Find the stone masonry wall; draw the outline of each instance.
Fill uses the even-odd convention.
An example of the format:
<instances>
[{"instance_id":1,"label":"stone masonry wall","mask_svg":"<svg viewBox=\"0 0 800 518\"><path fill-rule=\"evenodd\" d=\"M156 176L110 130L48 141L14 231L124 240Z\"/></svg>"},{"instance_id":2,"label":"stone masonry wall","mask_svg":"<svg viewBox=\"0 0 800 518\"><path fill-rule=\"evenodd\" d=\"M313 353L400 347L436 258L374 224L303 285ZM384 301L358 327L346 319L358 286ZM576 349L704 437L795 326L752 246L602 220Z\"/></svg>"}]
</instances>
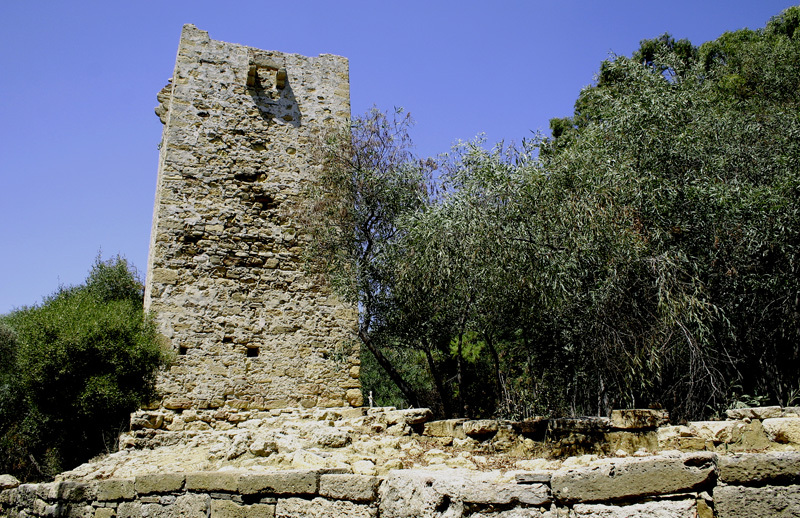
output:
<instances>
[{"instance_id":1,"label":"stone masonry wall","mask_svg":"<svg viewBox=\"0 0 800 518\"><path fill-rule=\"evenodd\" d=\"M343 303L304 273L301 255L307 237L291 215L302 202L304 187L319 164L314 161L313 144L326 126L345 123L350 117L348 60L328 54L310 58L211 40L206 32L187 24L183 29L174 73L168 85L159 93L156 113L164 124L145 295L145 308L155 311L160 329L176 353L176 363L160 377L158 388L164 396L163 406L170 409L235 407L244 409L360 405L359 361L353 336L357 317L355 309Z\"/></svg>"},{"instance_id":2,"label":"stone masonry wall","mask_svg":"<svg viewBox=\"0 0 800 518\"><path fill-rule=\"evenodd\" d=\"M794 452L721 456L706 452L662 456L650 459L619 459L602 466L560 470L556 472L519 472L509 480L493 480L482 474L463 471L398 470L381 477L340 472L336 470L296 470L265 473L229 472L154 473L127 478L113 478L88 482L66 481L38 484L10 484L0 494L0 518L64 516L86 518L147 518L195 517L226 518L265 517L294 518L535 518L767 518L800 516L800 453Z\"/></svg>"}]
</instances>

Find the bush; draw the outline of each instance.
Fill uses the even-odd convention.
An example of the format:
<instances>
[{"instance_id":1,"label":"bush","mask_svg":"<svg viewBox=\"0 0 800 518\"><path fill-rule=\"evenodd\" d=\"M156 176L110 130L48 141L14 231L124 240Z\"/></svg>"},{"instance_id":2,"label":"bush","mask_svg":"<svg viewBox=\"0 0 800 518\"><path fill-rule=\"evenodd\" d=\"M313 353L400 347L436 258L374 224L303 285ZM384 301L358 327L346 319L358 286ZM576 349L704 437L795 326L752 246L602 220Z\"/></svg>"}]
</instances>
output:
<instances>
[{"instance_id":1,"label":"bush","mask_svg":"<svg viewBox=\"0 0 800 518\"><path fill-rule=\"evenodd\" d=\"M142 286L125 260L118 257L105 262L97 260L84 285L60 289L37 306L17 310L0 318L0 347L4 357L0 368L0 472L12 473L25 480L46 478L73 467L95 455L113 447L131 412L154 396L155 370L165 362L154 323L142 310Z\"/></svg>"}]
</instances>

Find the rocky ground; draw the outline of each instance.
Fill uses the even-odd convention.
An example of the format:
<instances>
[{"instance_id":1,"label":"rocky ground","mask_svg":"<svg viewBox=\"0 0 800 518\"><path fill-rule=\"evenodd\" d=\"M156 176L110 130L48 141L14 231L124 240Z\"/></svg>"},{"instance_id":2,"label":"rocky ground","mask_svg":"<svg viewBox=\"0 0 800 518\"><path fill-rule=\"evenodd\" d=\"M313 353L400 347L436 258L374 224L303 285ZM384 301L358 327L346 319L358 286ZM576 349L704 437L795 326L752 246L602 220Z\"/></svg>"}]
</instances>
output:
<instances>
[{"instance_id":1,"label":"rocky ground","mask_svg":"<svg viewBox=\"0 0 800 518\"><path fill-rule=\"evenodd\" d=\"M546 471L607 464L614 458L661 456L693 451L738 452L792 451L800 449L800 413L794 408L770 407L729 411L729 420L696 422L681 426L664 425L667 417L658 411L644 410L616 411L610 419L592 418L573 420L534 420L522 422L452 420L432 421L429 409L398 410L386 408L285 409L266 411L209 410L170 410L140 411L132 416L132 431L120 437L120 451L104 455L59 476L59 480L90 480L136 476L149 473L223 471L272 472L277 470L316 469L381 476L398 469L444 470L453 468L494 473L497 480L512 479L518 471Z\"/></svg>"}]
</instances>

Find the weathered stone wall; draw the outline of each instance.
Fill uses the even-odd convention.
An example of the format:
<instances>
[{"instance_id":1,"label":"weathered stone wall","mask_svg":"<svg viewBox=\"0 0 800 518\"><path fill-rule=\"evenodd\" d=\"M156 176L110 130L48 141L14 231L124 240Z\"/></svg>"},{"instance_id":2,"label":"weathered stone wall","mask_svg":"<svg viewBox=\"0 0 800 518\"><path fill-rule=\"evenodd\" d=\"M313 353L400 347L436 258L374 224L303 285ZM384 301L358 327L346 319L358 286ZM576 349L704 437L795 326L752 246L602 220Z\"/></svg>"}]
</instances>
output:
<instances>
[{"instance_id":1,"label":"weathered stone wall","mask_svg":"<svg viewBox=\"0 0 800 518\"><path fill-rule=\"evenodd\" d=\"M648 409L616 410L609 419L533 420L520 423L460 420L432 421L429 409L360 408L259 410L227 410L216 416L205 410L137 412L132 419L132 432L121 439L121 451L86 463L46 484L23 485L8 475L0 476L0 517L58 516L151 518L180 516L217 517L277 516L282 517L478 518L646 518L768 518L800 515L800 408L767 407L730 410L727 421L694 422L682 427L664 426L665 414ZM587 448L590 436L601 442L613 439L620 448L612 458L595 454L558 458L541 453L561 454L581 442ZM593 451L607 451L608 447L599 443ZM688 441L674 443L676 436Z\"/></svg>"},{"instance_id":2,"label":"weathered stone wall","mask_svg":"<svg viewBox=\"0 0 800 518\"><path fill-rule=\"evenodd\" d=\"M156 113L164 124L145 295L145 308L155 311L160 328L177 354L176 363L158 380L165 407L174 409L232 407L267 410L279 407L360 405L359 360L352 336L357 313L304 273L301 256L307 237L292 215L302 202L304 187L317 167L312 149L316 138L328 125L345 123L350 117L348 61L335 55L304 57L211 40L206 32L188 24L183 28L174 74L160 94Z\"/></svg>"},{"instance_id":3,"label":"weathered stone wall","mask_svg":"<svg viewBox=\"0 0 800 518\"><path fill-rule=\"evenodd\" d=\"M703 452L670 455L649 459L618 459L605 465L547 472L517 473L511 480L499 480L486 474L463 471L398 470L381 477L324 470L299 470L265 473L221 472L161 473L86 482L66 481L41 484L23 484L0 492L0 517L59 516L94 518L195 517L228 518L251 517L453 518L643 518L656 516L663 518L763 518L800 516L800 453L739 454L732 457Z\"/></svg>"}]
</instances>

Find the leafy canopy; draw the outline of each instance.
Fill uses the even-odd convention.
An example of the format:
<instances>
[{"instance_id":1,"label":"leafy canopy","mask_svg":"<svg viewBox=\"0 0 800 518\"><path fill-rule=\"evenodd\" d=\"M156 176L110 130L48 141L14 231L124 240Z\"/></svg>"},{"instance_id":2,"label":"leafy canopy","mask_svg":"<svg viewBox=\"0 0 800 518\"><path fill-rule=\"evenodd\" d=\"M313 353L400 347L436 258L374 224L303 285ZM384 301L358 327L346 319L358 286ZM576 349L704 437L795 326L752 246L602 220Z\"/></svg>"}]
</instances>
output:
<instances>
[{"instance_id":1,"label":"leafy canopy","mask_svg":"<svg viewBox=\"0 0 800 518\"><path fill-rule=\"evenodd\" d=\"M39 305L20 309L0 317L0 347L3 351L0 377L0 471L12 473L25 479L39 479L52 476L114 446L118 433L125 425L130 413L153 396L155 370L167 360L160 348L155 325L142 311L142 286L125 260L118 257L108 261L97 260L83 285L60 289Z\"/></svg>"},{"instance_id":2,"label":"leafy canopy","mask_svg":"<svg viewBox=\"0 0 800 518\"><path fill-rule=\"evenodd\" d=\"M365 389L411 404L428 404L441 415L606 414L611 408L659 405L671 410L675 420L708 416L746 396L785 405L800 393L800 298L800 87L800 7L792 7L770 20L765 29L734 31L699 46L667 35L644 41L632 57L615 56L601 64L596 83L580 92L572 117L551 120L552 136L486 150L484 141L461 143L439 161L440 181L432 182L425 167L411 156L406 127L375 111L329 139L325 149L330 160L318 183L320 203L311 211L316 264L361 308L360 337L367 351ZM400 392L394 392L380 376L379 366Z\"/></svg>"}]
</instances>

